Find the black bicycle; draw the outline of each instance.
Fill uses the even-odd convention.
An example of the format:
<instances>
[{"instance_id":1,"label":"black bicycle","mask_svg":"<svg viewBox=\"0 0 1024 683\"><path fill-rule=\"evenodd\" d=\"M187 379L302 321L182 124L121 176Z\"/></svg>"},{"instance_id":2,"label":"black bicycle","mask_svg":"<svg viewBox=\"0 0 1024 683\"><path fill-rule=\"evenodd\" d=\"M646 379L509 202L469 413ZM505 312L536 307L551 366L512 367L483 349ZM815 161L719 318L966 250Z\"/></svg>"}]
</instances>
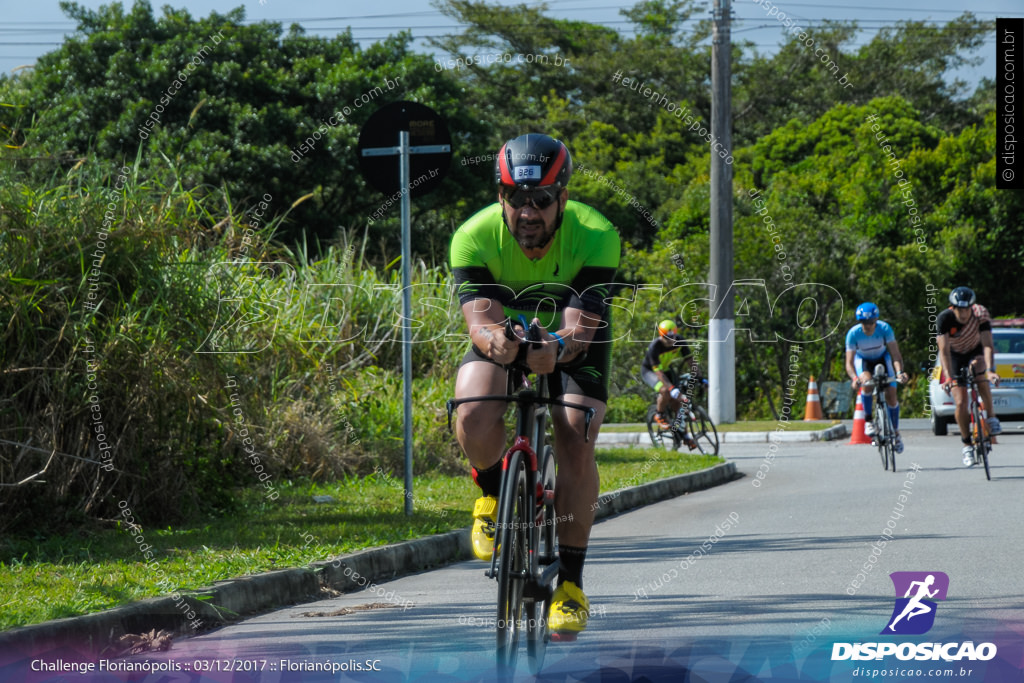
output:
<instances>
[{"instance_id":1,"label":"black bicycle","mask_svg":"<svg viewBox=\"0 0 1024 683\"><path fill-rule=\"evenodd\" d=\"M500 676L507 679L514 672L521 636L525 629L530 671L535 674L541 670L547 644L552 638L547 629L547 615L559 568L557 549L557 522L554 508L556 465L552 447L546 444L548 405L574 408L585 412L585 437L589 442L589 429L595 409L549 397L547 376L541 376L531 385L525 359L529 344L541 346L539 328L531 324L515 362L508 366L507 393L448 400L447 405L449 431L453 410L460 404L481 401L501 401L517 405L515 440L504 455L502 485L499 500L491 565L485 575L498 580L497 623L497 663ZM506 323L506 337L514 338L512 322Z\"/></svg>"},{"instance_id":2,"label":"black bicycle","mask_svg":"<svg viewBox=\"0 0 1024 683\"><path fill-rule=\"evenodd\" d=\"M963 367L960 372L960 378L963 382L967 392L969 425L972 446L974 451L974 464L983 464L987 480L991 480L989 465L989 454L992 449L992 437L989 433L989 429L987 421L987 412L978 395L977 386L973 373L969 371L969 367Z\"/></svg>"},{"instance_id":3,"label":"black bicycle","mask_svg":"<svg viewBox=\"0 0 1024 683\"><path fill-rule=\"evenodd\" d=\"M651 404L648 409L646 419L648 433L655 448L666 448L666 443L670 443L673 450L677 450L685 443L690 450L697 450L702 454L718 455L719 449L719 438L714 423L703 407L696 403L703 399L707 382L693 373L684 373L676 380L675 387L679 389L681 405L675 417L667 429L656 420L658 412L656 404Z\"/></svg>"},{"instance_id":4,"label":"black bicycle","mask_svg":"<svg viewBox=\"0 0 1024 683\"><path fill-rule=\"evenodd\" d=\"M872 444L878 447L884 469L896 472L895 455L895 447L896 433L891 421L885 398L885 390L890 382L885 364L878 363L875 367L872 379L863 385L872 389L873 411L873 423L875 427L875 434L872 438Z\"/></svg>"}]
</instances>

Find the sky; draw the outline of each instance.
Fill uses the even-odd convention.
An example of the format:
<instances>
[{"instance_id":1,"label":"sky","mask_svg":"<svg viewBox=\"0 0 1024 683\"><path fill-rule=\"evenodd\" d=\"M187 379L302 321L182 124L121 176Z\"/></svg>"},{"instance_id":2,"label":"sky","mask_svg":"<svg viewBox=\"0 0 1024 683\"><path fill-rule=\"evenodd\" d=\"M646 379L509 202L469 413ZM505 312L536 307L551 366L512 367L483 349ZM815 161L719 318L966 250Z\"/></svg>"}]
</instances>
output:
<instances>
[{"instance_id":1,"label":"sky","mask_svg":"<svg viewBox=\"0 0 1024 683\"><path fill-rule=\"evenodd\" d=\"M332 35L350 26L356 39L366 46L402 29L412 30L417 50L434 53L424 39L460 30L460 25L421 0L377 0L373 4L324 0L150 0L156 14L164 4L186 9L194 17L207 17L212 10L223 13L242 5L248 22L267 20L281 22L285 27L298 22L310 33ZM856 20L864 30L850 48L868 42L875 31L903 20L945 22L964 12L965 0L896 0L888 7L880 0L866 0L872 6L854 7L850 0L771 0L802 25L818 23L824 19ZM31 2L0 0L0 72L8 74L21 65L30 64L40 55L54 49L75 26L61 11L57 0L38 0ZM781 24L751 0L732 0L733 41L752 40L762 54L774 54L783 36ZM632 6L633 2L617 2L605 0L548 0L549 16L590 21L628 32L632 25L619 14L619 9ZM976 0L968 5L979 19L993 20L997 17L1024 16L1022 0ZM980 67L968 68L955 75L973 84L985 76L994 78L995 39L978 53L985 61ZM77 0L80 5L92 9L108 3L98 0ZM501 5L538 4L529 0L500 0ZM711 0L703 3L710 14Z\"/></svg>"}]
</instances>

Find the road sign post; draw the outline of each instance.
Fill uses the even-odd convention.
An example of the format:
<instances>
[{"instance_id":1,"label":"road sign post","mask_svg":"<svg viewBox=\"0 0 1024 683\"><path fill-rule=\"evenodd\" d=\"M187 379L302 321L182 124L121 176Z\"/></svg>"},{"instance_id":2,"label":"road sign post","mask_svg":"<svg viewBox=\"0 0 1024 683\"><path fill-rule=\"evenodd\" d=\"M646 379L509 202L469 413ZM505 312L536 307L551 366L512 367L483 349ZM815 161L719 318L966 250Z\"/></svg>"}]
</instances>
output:
<instances>
[{"instance_id":1,"label":"road sign post","mask_svg":"<svg viewBox=\"0 0 1024 683\"><path fill-rule=\"evenodd\" d=\"M401 192L400 214L401 218L402 342L404 421L405 515L411 516L413 512L413 443L411 321L411 197L427 193L439 184L450 164L451 154L450 136L441 117L424 105L412 102L395 102L376 111L364 125L359 140L360 163L367 181L386 194ZM410 188L414 154L419 156L417 169L425 171L416 180L429 174L427 181ZM399 156L397 179L392 166L389 170L381 157ZM440 143L410 146L411 131L422 141ZM393 140L397 132L398 146L386 145L386 140Z\"/></svg>"}]
</instances>

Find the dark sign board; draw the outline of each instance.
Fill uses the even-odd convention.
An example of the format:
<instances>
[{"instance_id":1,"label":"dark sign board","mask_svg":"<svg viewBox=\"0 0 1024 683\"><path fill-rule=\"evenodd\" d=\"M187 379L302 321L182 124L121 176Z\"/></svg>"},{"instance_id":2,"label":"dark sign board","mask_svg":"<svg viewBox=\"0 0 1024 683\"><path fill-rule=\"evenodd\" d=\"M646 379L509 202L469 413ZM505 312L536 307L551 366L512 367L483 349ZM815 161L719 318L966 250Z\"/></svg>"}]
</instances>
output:
<instances>
[{"instance_id":1,"label":"dark sign board","mask_svg":"<svg viewBox=\"0 0 1024 683\"><path fill-rule=\"evenodd\" d=\"M372 114L361 130L357 149L362 172L368 183L388 196L401 192L397 151L385 151L399 145L399 131L409 131L410 159L409 192L412 197L422 196L437 188L450 168L451 156L451 138L447 127L440 115L425 105L408 101L399 101L384 106ZM447 151L422 150L417 148L433 148L448 145Z\"/></svg>"}]
</instances>

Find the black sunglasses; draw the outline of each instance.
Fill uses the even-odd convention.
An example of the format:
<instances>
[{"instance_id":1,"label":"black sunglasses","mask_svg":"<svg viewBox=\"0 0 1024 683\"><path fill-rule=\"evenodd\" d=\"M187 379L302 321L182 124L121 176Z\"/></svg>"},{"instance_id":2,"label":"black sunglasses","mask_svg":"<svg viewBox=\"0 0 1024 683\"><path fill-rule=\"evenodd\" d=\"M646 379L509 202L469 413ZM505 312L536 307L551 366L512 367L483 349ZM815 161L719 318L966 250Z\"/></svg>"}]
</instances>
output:
<instances>
[{"instance_id":1,"label":"black sunglasses","mask_svg":"<svg viewBox=\"0 0 1024 683\"><path fill-rule=\"evenodd\" d=\"M543 210L549 207L557 200L560 191L557 189L537 189L525 190L517 188L503 188L501 194L504 200L514 209L520 209L528 203L538 210Z\"/></svg>"}]
</instances>

